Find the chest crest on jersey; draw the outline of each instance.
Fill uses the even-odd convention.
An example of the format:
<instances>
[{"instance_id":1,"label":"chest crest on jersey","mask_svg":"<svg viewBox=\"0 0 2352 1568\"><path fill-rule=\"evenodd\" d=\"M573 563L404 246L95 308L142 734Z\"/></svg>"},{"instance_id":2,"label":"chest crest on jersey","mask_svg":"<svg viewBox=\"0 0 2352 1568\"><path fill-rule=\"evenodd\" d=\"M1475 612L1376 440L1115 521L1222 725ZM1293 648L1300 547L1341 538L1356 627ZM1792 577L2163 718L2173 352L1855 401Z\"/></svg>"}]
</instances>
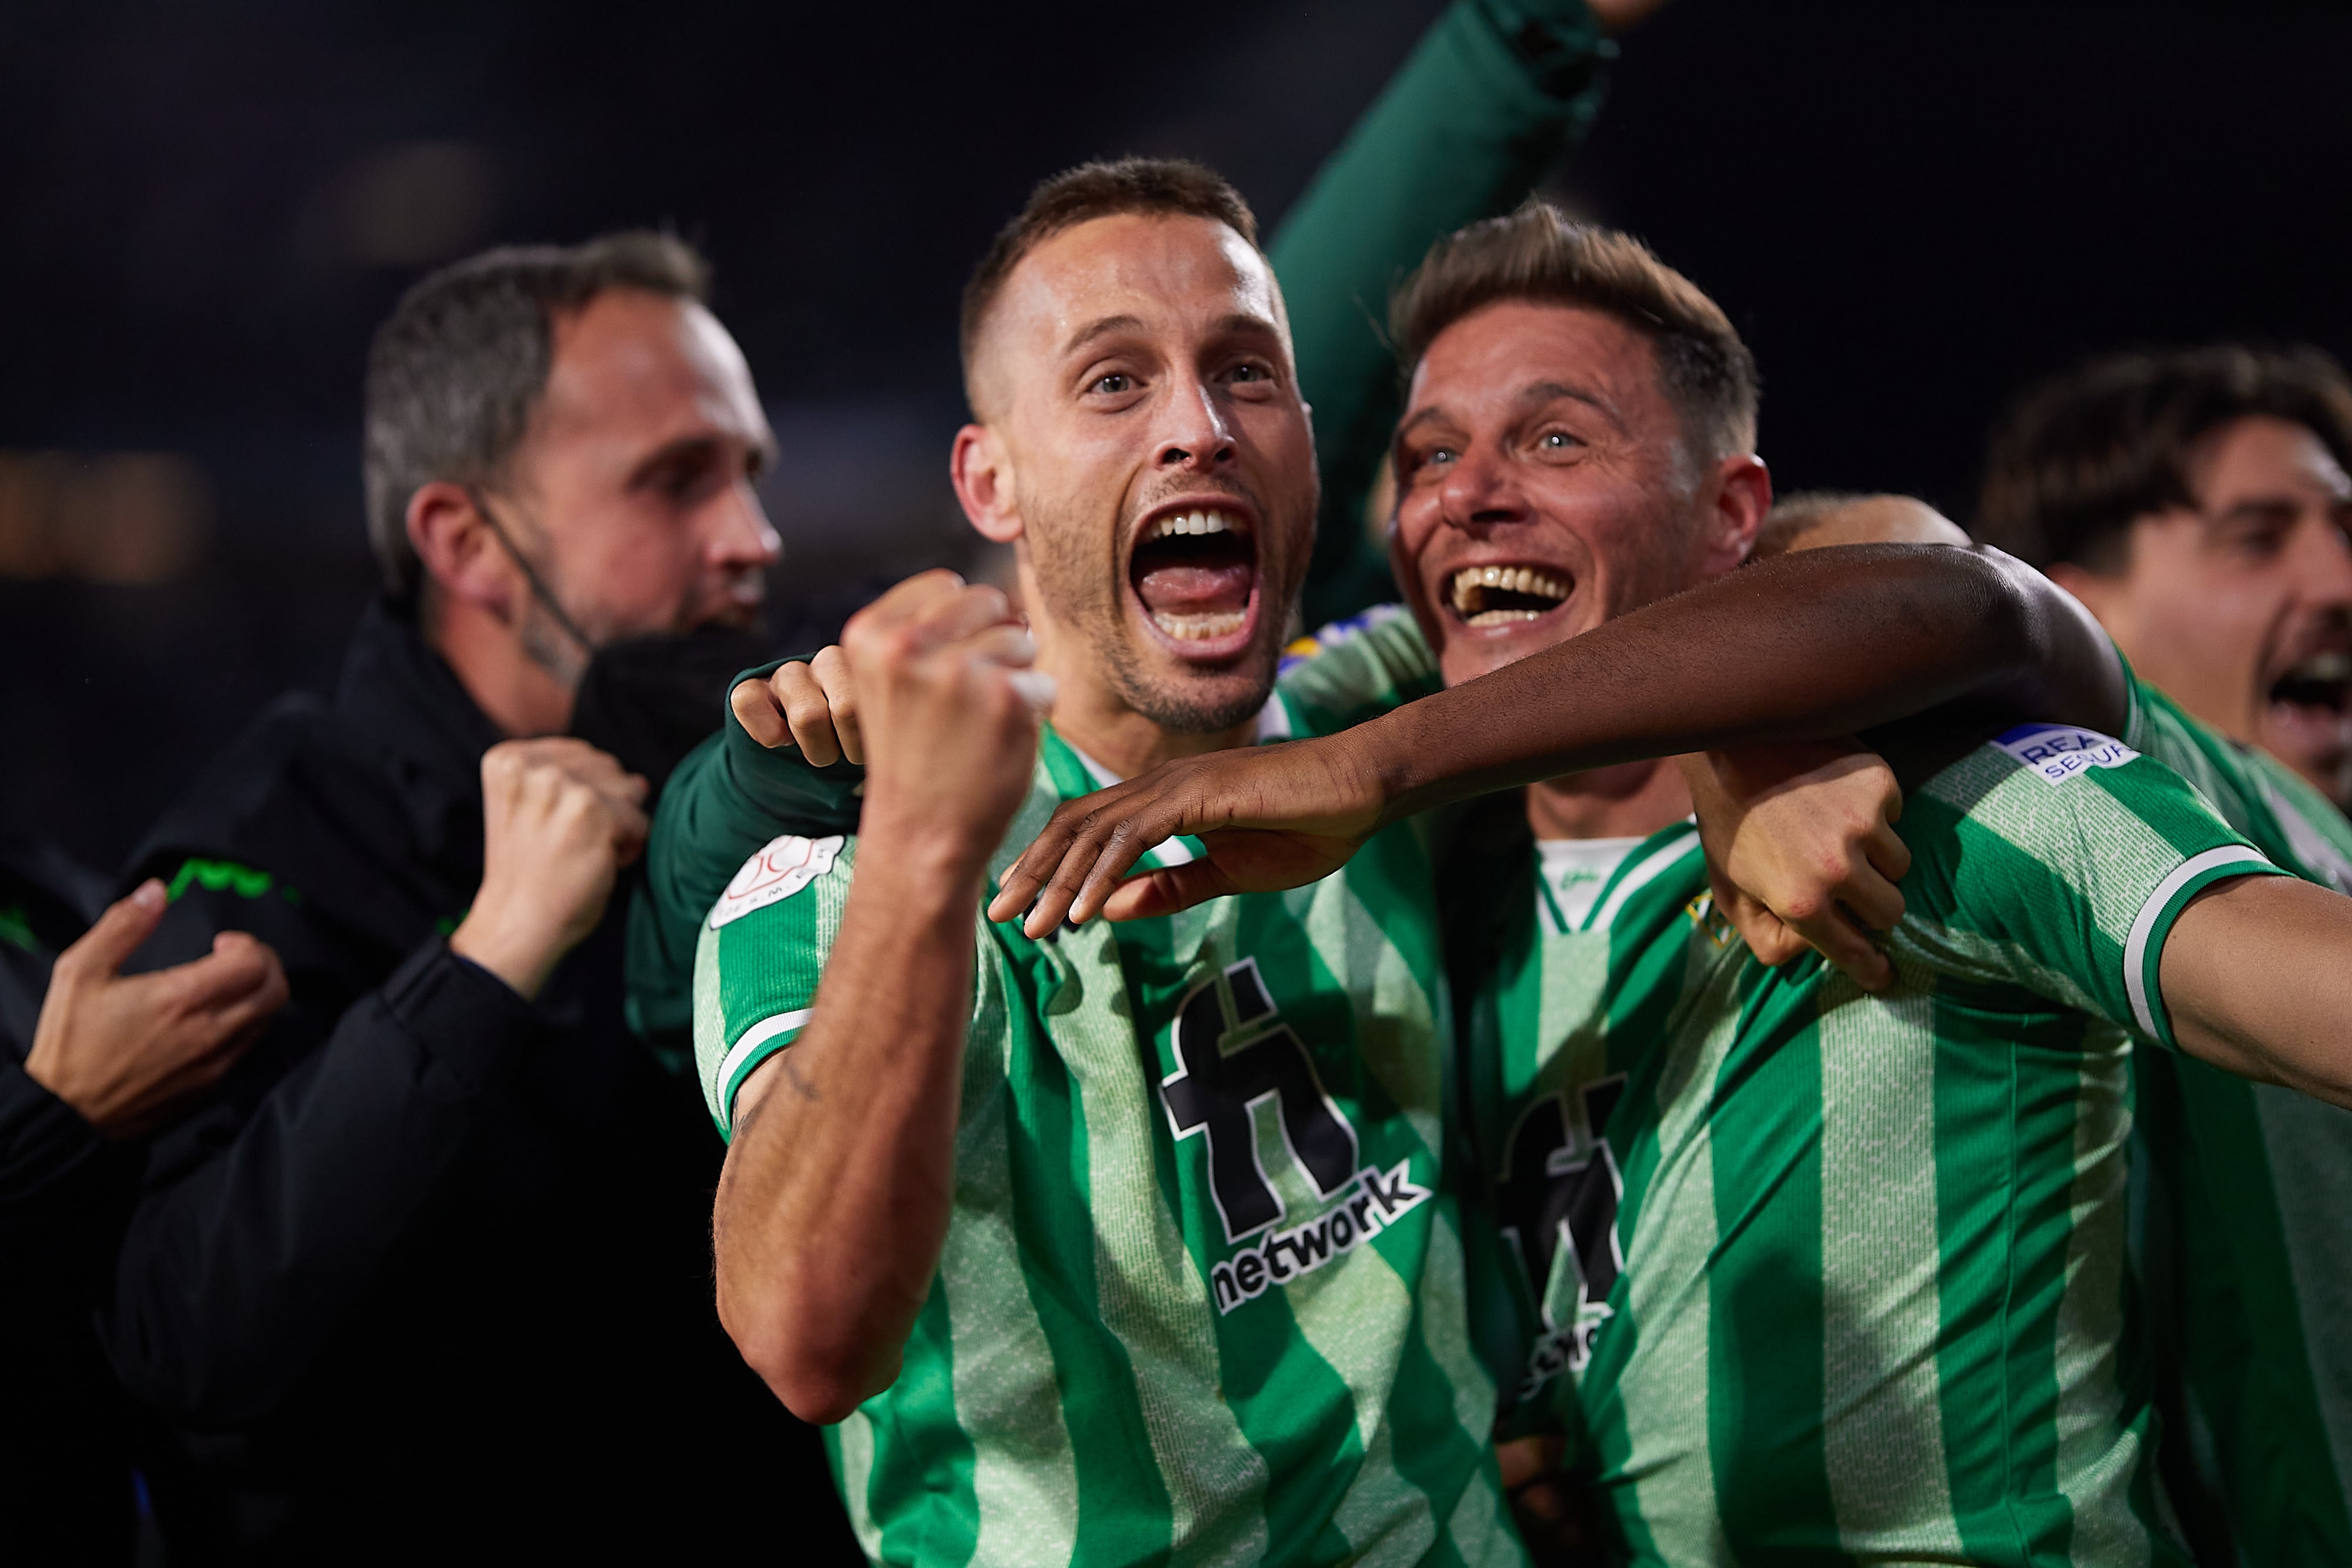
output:
<instances>
[{"instance_id":1,"label":"chest crest on jersey","mask_svg":"<svg viewBox=\"0 0 2352 1568\"><path fill-rule=\"evenodd\" d=\"M1212 1268L1212 1285L1220 1312L1228 1312L1265 1291L1345 1256L1432 1197L1429 1189L1412 1181L1405 1160L1384 1171L1362 1161L1357 1130L1325 1088L1311 1055L1271 1000L1255 959L1244 958L1186 993L1171 1029L1175 1069L1161 1079L1160 1098L1178 1145L1198 1138L1205 1144L1211 1189L1226 1245L1238 1250ZM1261 1155L1260 1115L1276 1120L1283 1155L1318 1200L1311 1215L1294 1214Z\"/></svg>"}]
</instances>

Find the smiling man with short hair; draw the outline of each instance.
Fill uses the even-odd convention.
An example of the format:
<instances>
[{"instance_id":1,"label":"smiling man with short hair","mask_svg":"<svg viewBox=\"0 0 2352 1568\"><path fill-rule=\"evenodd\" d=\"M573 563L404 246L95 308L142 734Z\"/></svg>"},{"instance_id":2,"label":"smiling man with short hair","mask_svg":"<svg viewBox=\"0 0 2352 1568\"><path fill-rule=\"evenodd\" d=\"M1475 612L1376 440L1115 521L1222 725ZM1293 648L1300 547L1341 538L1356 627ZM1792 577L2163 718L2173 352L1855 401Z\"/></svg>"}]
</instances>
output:
<instances>
[{"instance_id":1,"label":"smiling man with short hair","mask_svg":"<svg viewBox=\"0 0 2352 1568\"><path fill-rule=\"evenodd\" d=\"M1765 520L1750 380L1706 373L1744 361L1723 315L1635 242L1534 204L1443 241L1399 301L1395 334L1412 376L1397 448L1396 562L1450 689L1346 732L1275 750L1191 757L1065 809L1006 873L992 912L1043 933L1073 917L1171 918L1204 894L1265 892L1346 866L1350 845L1428 806L1525 782L1447 846L1445 873L1468 1160L1458 1161L1482 1352L1530 1424L1558 1420L1570 1469L1601 1495L1601 1540L1645 1564L1805 1560L2157 1563L2183 1561L2161 1498L2124 1246L2133 1043L2352 1102L2352 1054L2338 1048L2352 905L2282 875L2181 778L2148 758L2160 719L2080 608L1999 553L1906 547L1821 551L1737 570ZM2026 725L1977 692L1893 725L1856 715L1850 724L1913 780L1897 836L1873 834L1856 912L1887 936L1851 978L1812 957L1768 969L1732 937L1687 811L1717 795L1717 769L1622 760L1698 750L1700 731L1745 716L1753 740L1789 716L1771 676L1801 618L1847 619L1849 656L1809 672L1816 701L1866 694L1915 656L1916 611L1895 579L1790 592L1831 559L1986 572L1985 613L2018 616L2010 636L2070 647L2075 677L2025 700ZM1172 832L1202 833L1203 853L1120 885L1136 848ZM1735 877L1748 835L1735 808L1714 823Z\"/></svg>"}]
</instances>

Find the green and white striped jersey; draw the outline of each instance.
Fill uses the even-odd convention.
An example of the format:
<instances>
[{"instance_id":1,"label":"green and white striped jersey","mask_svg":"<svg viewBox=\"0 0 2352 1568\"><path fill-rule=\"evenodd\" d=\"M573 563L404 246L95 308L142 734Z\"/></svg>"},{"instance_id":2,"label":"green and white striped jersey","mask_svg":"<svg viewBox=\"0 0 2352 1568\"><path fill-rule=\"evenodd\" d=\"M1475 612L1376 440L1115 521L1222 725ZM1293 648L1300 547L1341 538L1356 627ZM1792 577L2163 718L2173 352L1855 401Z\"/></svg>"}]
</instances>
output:
<instances>
[{"instance_id":1,"label":"green and white striped jersey","mask_svg":"<svg viewBox=\"0 0 2352 1568\"><path fill-rule=\"evenodd\" d=\"M2149 1178L2135 1215L2135 1256L2147 1289L2160 1405L2186 1452L2167 1454L2167 1479L2192 1531L2220 1511L2239 1559L2252 1568L2352 1561L2352 1259L2342 1216L2352 1211L2352 1113L2279 1086L2252 1084L2200 1061L2146 1048L2136 1063L2135 1151ZM2352 894L2352 825L2308 784L2264 753L2236 745L2143 684L2144 750L2194 782L2223 819L2280 866L2320 885Z\"/></svg>"},{"instance_id":2,"label":"green and white striped jersey","mask_svg":"<svg viewBox=\"0 0 2352 1568\"><path fill-rule=\"evenodd\" d=\"M1789 1557L2010 1563L2176 1562L2150 1459L2147 1392L2126 1342L2126 1145L2132 1040L2168 1040L2157 967L2174 918L2213 881L2272 868L2175 775L2116 740L2073 728L2031 725L1969 753L1911 797L1900 828L1914 854L1905 921L1888 942L1899 985L1871 998L1813 956L1768 970L1711 916L1694 830L1678 824L1628 852L1590 919L1563 932L1519 883L1464 1040L1478 1185L1472 1242L1478 1275L1481 1350L1524 1402L1549 1383L1576 1469L1597 1485L1636 1561L1684 1564ZM1515 1315L1517 1359L1506 1368L1497 1351Z\"/></svg>"},{"instance_id":3,"label":"green and white striped jersey","mask_svg":"<svg viewBox=\"0 0 2352 1568\"><path fill-rule=\"evenodd\" d=\"M1470 1344L1456 1202L1444 1166L1453 1088L1445 989L1422 830L1409 824L1380 833L1339 875L1286 894L1221 899L1168 920L1066 929L1040 944L975 915L976 977L957 1138L956 1194L940 1269L895 1384L828 1433L836 1473L860 1540L877 1562L918 1563L1516 1563L1524 1561L1498 1489L1489 1439L1496 1392ZM695 971L695 1036L700 1077L723 1131L742 1080L830 1004L819 983L859 853L845 838L780 841L749 863L702 923ZM1430 662L1405 623L1382 618L1288 673L1260 728L1264 739L1326 730L1433 687ZM1055 806L1107 779L1049 730L1031 791L991 870L998 875Z\"/></svg>"},{"instance_id":4,"label":"green and white striped jersey","mask_svg":"<svg viewBox=\"0 0 2352 1568\"><path fill-rule=\"evenodd\" d=\"M1580 900L1571 881L1544 861L1557 847L1507 833L1492 853L1461 870L1496 891L1481 920L1458 914L1448 935L1465 988L1462 1048L1471 1090L1465 1097L1478 1163L1467 1240L1477 1342L1502 1393L1507 1431L1549 1427L1553 1379L1583 1369L1623 1264L1613 1218L1623 1181L1605 1136L1627 1076L1661 1041L1691 979L1734 934L1710 916L1707 873L1696 826L1686 819L1643 840L1558 841L1603 852L1566 871L1591 879Z\"/></svg>"}]
</instances>

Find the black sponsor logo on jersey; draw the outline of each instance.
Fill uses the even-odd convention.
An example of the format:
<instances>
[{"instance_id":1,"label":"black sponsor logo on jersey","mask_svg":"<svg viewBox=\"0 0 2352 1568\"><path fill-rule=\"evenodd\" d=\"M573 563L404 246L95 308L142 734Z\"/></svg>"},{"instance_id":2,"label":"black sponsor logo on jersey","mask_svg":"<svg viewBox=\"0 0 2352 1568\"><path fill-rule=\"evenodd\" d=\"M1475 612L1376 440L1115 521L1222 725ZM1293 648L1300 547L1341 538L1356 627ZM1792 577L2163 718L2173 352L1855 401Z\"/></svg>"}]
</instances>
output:
<instances>
[{"instance_id":1,"label":"black sponsor logo on jersey","mask_svg":"<svg viewBox=\"0 0 2352 1568\"><path fill-rule=\"evenodd\" d=\"M1608 1299L1624 1265L1616 1226L1622 1178L1604 1131L1626 1082L1621 1074L1586 1085L1571 1098L1567 1092L1544 1097L1524 1113L1508 1141L1500 1186L1501 1233L1516 1256L1538 1308L1540 1322L1518 1397L1528 1400L1562 1369L1579 1373L1588 1364L1595 1337L1614 1312ZM1568 1277L1554 1278L1564 1264Z\"/></svg>"},{"instance_id":2,"label":"black sponsor logo on jersey","mask_svg":"<svg viewBox=\"0 0 2352 1568\"><path fill-rule=\"evenodd\" d=\"M1304 1043L1278 1014L1254 959L1243 959L1190 992L1179 1007L1171 1033L1177 1068L1161 1080L1163 1101L1173 1134L1179 1142L1197 1136L1206 1140L1211 1188L1226 1243L1244 1249L1212 1270L1213 1287L1221 1313L1349 1253L1432 1195L1408 1176L1408 1161L1385 1170L1361 1164L1357 1132L1324 1087ZM1273 1102L1286 1150L1324 1204L1316 1217L1285 1228L1286 1206L1259 1157L1257 1110Z\"/></svg>"},{"instance_id":3,"label":"black sponsor logo on jersey","mask_svg":"<svg viewBox=\"0 0 2352 1568\"><path fill-rule=\"evenodd\" d=\"M1281 1199L1259 1160L1255 1110L1267 1101L1278 1101L1279 1123L1289 1155L1324 1198L1335 1198L1359 1174L1357 1132L1325 1090L1304 1045L1274 1008L1254 959L1244 959L1190 992L1179 1008L1171 1034L1178 1068L1162 1080L1163 1100L1175 1138L1206 1137L1213 1189L1228 1244L1237 1242L1276 1225L1285 1217Z\"/></svg>"},{"instance_id":4,"label":"black sponsor logo on jersey","mask_svg":"<svg viewBox=\"0 0 2352 1568\"><path fill-rule=\"evenodd\" d=\"M1262 1294L1266 1288L1314 1271L1349 1252L1429 1198L1432 1191L1409 1178L1409 1161L1400 1161L1385 1173L1370 1166L1358 1173L1336 1207L1295 1228L1280 1230L1212 1269L1211 1281L1221 1315Z\"/></svg>"}]
</instances>

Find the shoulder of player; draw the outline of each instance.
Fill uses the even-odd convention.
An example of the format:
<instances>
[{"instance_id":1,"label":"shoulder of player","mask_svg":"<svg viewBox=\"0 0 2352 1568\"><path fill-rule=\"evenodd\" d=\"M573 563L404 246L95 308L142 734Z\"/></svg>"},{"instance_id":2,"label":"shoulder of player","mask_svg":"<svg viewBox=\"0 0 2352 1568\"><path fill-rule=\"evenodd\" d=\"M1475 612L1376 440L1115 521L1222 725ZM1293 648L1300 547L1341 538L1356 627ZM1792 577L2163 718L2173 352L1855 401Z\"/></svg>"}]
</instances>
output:
<instances>
[{"instance_id":1,"label":"shoulder of player","mask_svg":"<svg viewBox=\"0 0 2352 1568\"><path fill-rule=\"evenodd\" d=\"M1915 860L1903 888L1907 901L1929 912L1994 873L1990 864L1971 858L1985 839L2001 841L2029 861L2040 862L2070 875L2101 875L2101 859L2120 853L2134 863L2244 842L2242 835L2189 780L2116 737L2076 726L2034 724L2015 727L1961 757L1913 792L1898 828Z\"/></svg>"},{"instance_id":2,"label":"shoulder of player","mask_svg":"<svg viewBox=\"0 0 2352 1568\"><path fill-rule=\"evenodd\" d=\"M1386 706L1395 706L1438 689L1436 659L1412 618L1401 604L1380 604L1295 641L1286 649L1277 672L1277 693L1301 714L1309 731L1318 733L1349 724Z\"/></svg>"},{"instance_id":3,"label":"shoulder of player","mask_svg":"<svg viewBox=\"0 0 2352 1568\"><path fill-rule=\"evenodd\" d=\"M2080 726L2028 722L1990 738L1949 764L1914 791L1915 798L1933 800L1961 816L1982 814L1990 803L2013 798L2041 805L2085 803L2094 796L2114 793L2115 786L2147 784L2158 788L2185 789L2179 774L2121 738Z\"/></svg>"},{"instance_id":4,"label":"shoulder of player","mask_svg":"<svg viewBox=\"0 0 2352 1568\"><path fill-rule=\"evenodd\" d=\"M2303 818L2313 829L2342 849L2352 851L2352 821L2348 821L2344 811L2301 775L2268 753L2248 747L2241 754L2242 766L2257 790L2266 789L2283 808Z\"/></svg>"},{"instance_id":5,"label":"shoulder of player","mask_svg":"<svg viewBox=\"0 0 2352 1568\"><path fill-rule=\"evenodd\" d=\"M739 927L735 935L771 935L784 923L816 938L818 926L837 923L838 910L845 899L856 860L857 836L841 833L815 836L788 832L774 836L742 862L709 906L701 923L712 934ZM835 921L811 923L799 915L827 905L835 912Z\"/></svg>"}]
</instances>

